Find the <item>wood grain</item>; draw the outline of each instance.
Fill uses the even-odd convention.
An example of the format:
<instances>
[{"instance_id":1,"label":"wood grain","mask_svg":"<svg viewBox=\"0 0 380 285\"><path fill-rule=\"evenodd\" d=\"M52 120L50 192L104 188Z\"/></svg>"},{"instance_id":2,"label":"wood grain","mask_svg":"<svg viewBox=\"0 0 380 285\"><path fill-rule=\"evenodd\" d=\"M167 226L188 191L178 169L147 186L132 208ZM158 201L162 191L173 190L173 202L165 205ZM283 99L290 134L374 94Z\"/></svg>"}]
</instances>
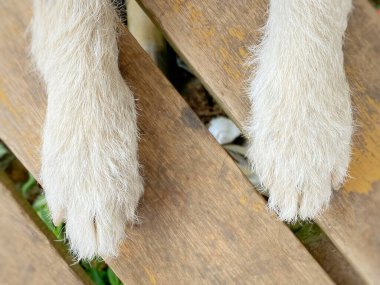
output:
<instances>
[{"instance_id":1,"label":"wood grain","mask_svg":"<svg viewBox=\"0 0 380 285\"><path fill-rule=\"evenodd\" d=\"M357 133L354 138L355 143L354 156L350 169L351 178L341 192L335 194L331 208L318 222L330 238L367 281L374 284L380 279L380 109L380 19L367 0L354 0L355 9L351 18L346 39L345 54L346 69L350 82L358 127ZM164 1L138 0L149 16L163 31L166 37L228 114L239 126L243 125L248 113L248 101L244 94L244 82L248 76L245 64L249 46L258 42L259 36L258 28L262 26L266 18L266 8L268 1L252 0L223 1L217 0L200 1L196 0L170 0Z\"/></svg>"},{"instance_id":2,"label":"wood grain","mask_svg":"<svg viewBox=\"0 0 380 285\"><path fill-rule=\"evenodd\" d=\"M28 284L32 285L55 284L93 284L78 264L70 266L67 262L70 259L64 260L56 248L63 246L57 242L53 241L53 236L39 218L33 209L21 195L11 184L4 174L0 173L0 274L1 284L8 285L21 285Z\"/></svg>"},{"instance_id":3,"label":"wood grain","mask_svg":"<svg viewBox=\"0 0 380 285\"><path fill-rule=\"evenodd\" d=\"M123 245L120 258L110 261L111 267L126 284L229 284L233 283L262 284L331 284L330 279L284 224L266 212L265 203L242 174L232 160L210 135L207 130L128 32L124 32L120 42L122 51L120 62L122 72L134 91L140 108L139 125L142 133L140 155L145 174L146 190L140 211L143 224L128 230L130 240ZM46 98L39 82L31 70L26 54L27 40L22 36L30 17L30 2L3 0L0 4L0 71L2 98L0 105L0 136L37 178L40 165L39 157L40 133L46 105Z\"/></svg>"}]
</instances>

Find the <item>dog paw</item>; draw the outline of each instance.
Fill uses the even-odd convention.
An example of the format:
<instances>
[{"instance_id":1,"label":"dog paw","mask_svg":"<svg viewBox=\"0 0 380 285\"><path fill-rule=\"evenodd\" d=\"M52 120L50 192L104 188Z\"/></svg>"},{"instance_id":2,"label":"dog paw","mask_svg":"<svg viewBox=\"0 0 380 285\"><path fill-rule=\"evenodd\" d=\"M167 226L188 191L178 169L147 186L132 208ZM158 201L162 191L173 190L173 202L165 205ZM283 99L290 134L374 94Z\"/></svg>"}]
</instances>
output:
<instances>
[{"instance_id":1,"label":"dog paw","mask_svg":"<svg viewBox=\"0 0 380 285\"><path fill-rule=\"evenodd\" d=\"M81 102L74 97L67 100L56 94L50 93L42 150L42 161L41 178L54 225L66 221L66 235L73 255L78 259L92 259L98 256L107 257L113 257L117 255L120 242L126 237L125 230L127 222L134 222L136 218L135 212L140 197L143 191L143 183L140 175L137 154L137 135L136 116L134 108L134 100L129 89L121 78L113 85L109 85L110 90L105 90L104 94L96 94L96 88L90 92L78 93L78 96L89 96Z\"/></svg>"},{"instance_id":2,"label":"dog paw","mask_svg":"<svg viewBox=\"0 0 380 285\"><path fill-rule=\"evenodd\" d=\"M270 106L273 102L264 103L259 99L254 107L251 125L249 132L251 139L248 155L256 173L260 178L263 186L269 190L269 208L275 211L282 220L291 222L297 219L314 219L328 204L331 196L332 188L337 189L344 183L350 158L350 150L351 122L348 105L345 116L341 117L338 110L334 110L321 106L316 102L305 107L303 103L298 107L292 106L295 102L284 102ZM261 94L261 96L276 96L276 94Z\"/></svg>"},{"instance_id":3,"label":"dog paw","mask_svg":"<svg viewBox=\"0 0 380 285\"><path fill-rule=\"evenodd\" d=\"M91 259L97 256L112 257L117 255L120 242L125 238L126 223L136 221L135 211L140 197L143 191L143 183L140 175L137 154L138 145L135 104L132 92L126 84L119 70L117 40L119 20L115 9L111 1L85 1L77 6L73 5L73 1L52 1L34 0L34 15L31 27L32 32L31 53L34 62L46 85L48 100L43 138L42 155L41 180L54 224L66 221L66 236L69 242L70 248L77 259Z\"/></svg>"},{"instance_id":4,"label":"dog paw","mask_svg":"<svg viewBox=\"0 0 380 285\"><path fill-rule=\"evenodd\" d=\"M293 222L299 219L307 220L316 218L328 205L332 194L332 189L337 189L344 183L350 159L350 148L352 129L352 116L349 90L343 69L343 64L338 62L332 67L322 60L318 63L309 62L310 66L299 66L296 62L292 64L292 58L285 58L280 54L274 54L258 65L250 89L250 96L252 104L252 113L247 130L250 140L248 156L254 170L260 178L263 187L269 191L269 208L276 212L282 221ZM315 70L321 70L322 75L314 73ZM291 66L284 65L287 61Z\"/></svg>"}]
</instances>

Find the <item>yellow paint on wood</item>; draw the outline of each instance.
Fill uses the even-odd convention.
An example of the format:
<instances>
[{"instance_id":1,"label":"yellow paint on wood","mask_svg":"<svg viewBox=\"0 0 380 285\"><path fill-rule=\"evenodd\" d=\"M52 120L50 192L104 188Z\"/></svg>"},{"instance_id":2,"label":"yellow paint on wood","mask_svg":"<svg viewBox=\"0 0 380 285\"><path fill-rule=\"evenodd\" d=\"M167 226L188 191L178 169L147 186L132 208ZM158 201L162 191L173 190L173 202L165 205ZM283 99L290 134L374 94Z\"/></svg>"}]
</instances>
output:
<instances>
[{"instance_id":1,"label":"yellow paint on wood","mask_svg":"<svg viewBox=\"0 0 380 285\"><path fill-rule=\"evenodd\" d=\"M144 269L149 279L149 281L152 285L156 285L157 283L155 276L151 272L148 268L144 267Z\"/></svg>"},{"instance_id":2,"label":"yellow paint on wood","mask_svg":"<svg viewBox=\"0 0 380 285\"><path fill-rule=\"evenodd\" d=\"M365 194L373 190L373 184L380 181L380 152L378 151L380 148L380 142L378 138L380 138L380 103L368 96L367 98L368 102L365 104L361 101L357 101L358 106L355 107L359 109L365 108L369 108L365 106L371 106L372 110L371 112L359 112L363 116L360 121L367 124L371 121L373 125L378 125L378 127L372 128L361 126L359 121L359 128L358 133L362 132L360 135L361 140L360 145L356 146L355 147L349 173L352 178L348 180L344 188L345 191ZM365 152L361 150L365 148Z\"/></svg>"},{"instance_id":3,"label":"yellow paint on wood","mask_svg":"<svg viewBox=\"0 0 380 285\"><path fill-rule=\"evenodd\" d=\"M224 59L228 59L230 56L229 52L226 48L222 46L222 47L219 48L219 52L220 56Z\"/></svg>"},{"instance_id":4,"label":"yellow paint on wood","mask_svg":"<svg viewBox=\"0 0 380 285\"><path fill-rule=\"evenodd\" d=\"M245 59L248 57L248 53L247 49L243 47L239 47L239 53L242 58Z\"/></svg>"},{"instance_id":5,"label":"yellow paint on wood","mask_svg":"<svg viewBox=\"0 0 380 285\"><path fill-rule=\"evenodd\" d=\"M240 70L236 68L232 68L231 66L227 64L223 64L223 68L226 73L227 73L229 77L236 81L240 79L242 75Z\"/></svg>"},{"instance_id":6,"label":"yellow paint on wood","mask_svg":"<svg viewBox=\"0 0 380 285\"><path fill-rule=\"evenodd\" d=\"M13 105L10 101L9 99L0 88L0 103L2 106L13 114L17 114L16 110ZM0 86L1 88L1 80L0 82Z\"/></svg>"},{"instance_id":7,"label":"yellow paint on wood","mask_svg":"<svg viewBox=\"0 0 380 285\"><path fill-rule=\"evenodd\" d=\"M246 205L247 203L247 197L243 196L242 197L241 196L239 200L242 205Z\"/></svg>"},{"instance_id":8,"label":"yellow paint on wood","mask_svg":"<svg viewBox=\"0 0 380 285\"><path fill-rule=\"evenodd\" d=\"M246 34L245 30L241 27L232 27L228 29L229 34L233 37L239 39L237 40L243 41L245 39L246 35Z\"/></svg>"},{"instance_id":9,"label":"yellow paint on wood","mask_svg":"<svg viewBox=\"0 0 380 285\"><path fill-rule=\"evenodd\" d=\"M197 7L193 5L189 5L190 14L191 18L191 21L195 23L199 22L203 15L202 12L202 10Z\"/></svg>"},{"instance_id":10,"label":"yellow paint on wood","mask_svg":"<svg viewBox=\"0 0 380 285\"><path fill-rule=\"evenodd\" d=\"M198 35L206 40L206 41L210 38L214 36L216 31L215 27L211 26L213 27L207 28L202 28L197 30L197 35Z\"/></svg>"},{"instance_id":11,"label":"yellow paint on wood","mask_svg":"<svg viewBox=\"0 0 380 285\"><path fill-rule=\"evenodd\" d=\"M182 5L185 1L186 0L176 0L173 6L173 10L178 13L179 12L181 11Z\"/></svg>"},{"instance_id":12,"label":"yellow paint on wood","mask_svg":"<svg viewBox=\"0 0 380 285\"><path fill-rule=\"evenodd\" d=\"M263 202L253 202L252 204L252 208L254 212L260 212L264 209L265 205Z\"/></svg>"}]
</instances>

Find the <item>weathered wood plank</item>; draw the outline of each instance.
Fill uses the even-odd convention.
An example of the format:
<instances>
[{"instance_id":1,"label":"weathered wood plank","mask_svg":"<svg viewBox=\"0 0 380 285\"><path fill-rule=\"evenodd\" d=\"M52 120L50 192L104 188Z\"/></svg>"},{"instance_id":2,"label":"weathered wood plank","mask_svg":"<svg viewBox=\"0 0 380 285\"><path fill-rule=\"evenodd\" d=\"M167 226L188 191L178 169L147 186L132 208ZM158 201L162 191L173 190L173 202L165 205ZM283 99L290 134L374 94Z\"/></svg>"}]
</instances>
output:
<instances>
[{"instance_id":1,"label":"weathered wood plank","mask_svg":"<svg viewBox=\"0 0 380 285\"><path fill-rule=\"evenodd\" d=\"M202 283L295 284L331 284L330 279L291 233L287 227L267 213L264 202L240 172L232 160L215 141L188 106L129 34L125 32L121 40L122 53L120 63L122 71L135 92L140 110L139 124L142 134L140 153L145 175L146 189L140 212L143 221L142 225L129 230L130 240L123 244L121 257L109 263L126 284L197 284ZM31 68L26 56L26 39L22 37L30 16L30 3L22 1L2 0L0 4L0 72L2 96L0 103L0 136L36 177L41 163L39 158L40 132L46 106L46 97L35 75L30 72Z\"/></svg>"},{"instance_id":2,"label":"weathered wood plank","mask_svg":"<svg viewBox=\"0 0 380 285\"><path fill-rule=\"evenodd\" d=\"M350 171L352 177L341 192L335 195L331 208L318 222L336 245L368 282L374 283L380 279L380 148L380 19L367 0L356 0L354 13L350 21L345 49L346 61L346 69L353 93L354 106L357 111L356 118L359 128L354 139L355 143L354 156ZM257 42L259 37L258 28L265 23L267 1L253 0L220 1L216 0L203 1L195 0L170 0L164 1L138 0L147 13L162 30L167 38L222 106L238 125L242 126L248 113L248 101L244 94L244 81L247 77L245 62L248 55L248 47Z\"/></svg>"},{"instance_id":3,"label":"weathered wood plank","mask_svg":"<svg viewBox=\"0 0 380 285\"><path fill-rule=\"evenodd\" d=\"M17 285L32 284L93 284L78 264L70 266L62 257L56 249L63 246L54 241L54 236L42 223L39 218L31 207L12 186L7 179L4 174L0 173L0 278L2 284Z\"/></svg>"}]
</instances>

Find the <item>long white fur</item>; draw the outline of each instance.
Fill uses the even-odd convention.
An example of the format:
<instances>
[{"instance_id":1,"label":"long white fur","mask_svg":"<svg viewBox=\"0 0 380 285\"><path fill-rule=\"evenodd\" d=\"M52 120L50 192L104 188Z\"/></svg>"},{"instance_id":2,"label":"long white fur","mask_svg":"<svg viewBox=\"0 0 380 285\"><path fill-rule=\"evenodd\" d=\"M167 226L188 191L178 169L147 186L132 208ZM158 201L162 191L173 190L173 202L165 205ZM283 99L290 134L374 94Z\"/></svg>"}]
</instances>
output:
<instances>
[{"instance_id":1,"label":"long white fur","mask_svg":"<svg viewBox=\"0 0 380 285\"><path fill-rule=\"evenodd\" d=\"M315 218L328 205L333 188L338 189L345 179L350 158L350 150L352 130L352 118L350 94L343 66L343 38L352 4L350 0L271 0L268 20L264 30L264 36L260 45L254 48L253 57L254 74L251 81L249 91L252 107L252 112L249 122L248 131L251 141L248 156L264 187L269 189L269 208L277 212L282 220L292 222L298 218L305 219Z\"/></svg>"},{"instance_id":2,"label":"long white fur","mask_svg":"<svg viewBox=\"0 0 380 285\"><path fill-rule=\"evenodd\" d=\"M135 211L143 189L137 158L137 134L135 105L132 93L123 80L118 69L117 30L117 15L110 0L34 0L33 36L31 49L36 65L45 81L48 95L48 105L43 138L41 176L54 223L66 220L66 232L72 252L79 259L91 259L98 255L110 257L117 255L120 242L124 239L126 222L136 220ZM332 188L338 188L344 181L349 163L352 128L352 116L349 90L343 67L342 39L347 25L347 16L351 9L351 0L271 0L269 18L265 28L263 41L254 51L254 71L249 90L252 106L252 110L248 130L251 142L248 155L264 186L270 190L269 207L278 213L282 220L290 221L315 218L329 202Z\"/></svg>"},{"instance_id":3,"label":"long white fur","mask_svg":"<svg viewBox=\"0 0 380 285\"><path fill-rule=\"evenodd\" d=\"M140 197L143 192L143 183L139 173L137 153L137 137L136 114L133 94L124 81L118 69L117 29L118 17L110 0L66 0L62 1L48 0L34 0L34 16L32 24L32 40L31 51L37 67L45 81L48 97L48 103L45 126L43 136L41 177L54 224L59 224L63 218L66 222L66 233L72 251L77 259L91 259L97 256L112 257L117 255L120 242L125 238L125 223L136 221L135 211Z\"/></svg>"}]
</instances>

